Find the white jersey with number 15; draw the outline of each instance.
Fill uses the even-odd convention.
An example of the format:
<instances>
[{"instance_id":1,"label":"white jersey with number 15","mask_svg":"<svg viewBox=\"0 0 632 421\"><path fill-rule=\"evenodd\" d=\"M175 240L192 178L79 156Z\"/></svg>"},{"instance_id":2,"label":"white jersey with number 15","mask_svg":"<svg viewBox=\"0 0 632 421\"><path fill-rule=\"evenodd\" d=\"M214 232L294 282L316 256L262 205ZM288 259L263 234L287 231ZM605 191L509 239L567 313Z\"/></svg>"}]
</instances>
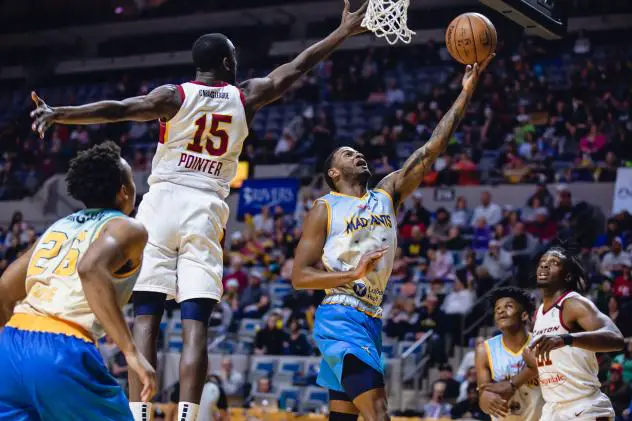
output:
<instances>
[{"instance_id":1,"label":"white jersey with number 15","mask_svg":"<svg viewBox=\"0 0 632 421\"><path fill-rule=\"evenodd\" d=\"M161 122L159 143L152 164L151 174L148 180L149 185L165 182L182 185L198 189L214 191L224 199L229 193L230 183L236 174L239 156L248 133L248 127L244 103L244 97L238 87L224 83L209 85L196 81L177 85L182 104L175 116L166 122Z\"/></svg>"}]
</instances>

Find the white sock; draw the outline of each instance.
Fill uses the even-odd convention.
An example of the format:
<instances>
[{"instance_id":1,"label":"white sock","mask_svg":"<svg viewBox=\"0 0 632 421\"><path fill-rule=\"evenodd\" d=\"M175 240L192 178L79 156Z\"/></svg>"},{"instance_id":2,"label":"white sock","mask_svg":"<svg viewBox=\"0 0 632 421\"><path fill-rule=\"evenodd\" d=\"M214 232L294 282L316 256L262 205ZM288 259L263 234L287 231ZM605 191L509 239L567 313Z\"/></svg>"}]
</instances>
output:
<instances>
[{"instance_id":1,"label":"white sock","mask_svg":"<svg viewBox=\"0 0 632 421\"><path fill-rule=\"evenodd\" d=\"M178 412L177 421L196 421L199 409L199 404L192 403L188 402L179 402L178 407Z\"/></svg>"},{"instance_id":2,"label":"white sock","mask_svg":"<svg viewBox=\"0 0 632 421\"><path fill-rule=\"evenodd\" d=\"M152 403L136 402L130 402L129 406L133 416L134 421L149 421L153 420L153 414Z\"/></svg>"}]
</instances>

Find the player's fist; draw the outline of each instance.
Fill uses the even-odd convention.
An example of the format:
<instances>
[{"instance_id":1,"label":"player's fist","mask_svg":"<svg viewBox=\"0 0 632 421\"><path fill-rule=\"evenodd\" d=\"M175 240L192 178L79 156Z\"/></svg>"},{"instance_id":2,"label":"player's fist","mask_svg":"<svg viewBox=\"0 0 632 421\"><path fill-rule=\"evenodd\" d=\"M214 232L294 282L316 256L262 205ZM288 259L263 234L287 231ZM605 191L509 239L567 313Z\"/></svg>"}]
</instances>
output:
<instances>
[{"instance_id":1,"label":"player's fist","mask_svg":"<svg viewBox=\"0 0 632 421\"><path fill-rule=\"evenodd\" d=\"M149 402L157 392L157 387L156 374L155 370L145 357L140 352L136 352L125 356L129 367L131 369L137 374L143 386L141 393L141 400L144 402Z\"/></svg>"},{"instance_id":2,"label":"player's fist","mask_svg":"<svg viewBox=\"0 0 632 421\"><path fill-rule=\"evenodd\" d=\"M354 279L360 279L364 277L374 269L378 261L385 255L388 250L388 247L384 248L381 248L367 253L363 255L354 272Z\"/></svg>"},{"instance_id":3,"label":"player's fist","mask_svg":"<svg viewBox=\"0 0 632 421\"><path fill-rule=\"evenodd\" d=\"M54 123L54 109L50 107L33 91L30 96L35 104L36 109L31 112L30 115L33 120L32 126L32 130L36 132L43 139L45 131Z\"/></svg>"}]
</instances>

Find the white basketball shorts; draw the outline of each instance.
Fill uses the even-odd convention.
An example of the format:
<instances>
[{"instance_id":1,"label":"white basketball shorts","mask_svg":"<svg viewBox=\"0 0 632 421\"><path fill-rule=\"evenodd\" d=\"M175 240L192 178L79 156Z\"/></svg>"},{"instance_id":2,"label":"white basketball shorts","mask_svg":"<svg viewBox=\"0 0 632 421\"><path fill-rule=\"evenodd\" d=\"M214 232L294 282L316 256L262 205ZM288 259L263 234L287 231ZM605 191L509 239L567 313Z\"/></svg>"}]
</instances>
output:
<instances>
[{"instance_id":1,"label":"white basketball shorts","mask_svg":"<svg viewBox=\"0 0 632 421\"><path fill-rule=\"evenodd\" d=\"M221 242L229 213L229 206L215 193L164 182L152 185L140 204L136 218L145 226L148 232L148 242L144 251L142 267L134 291L162 292L178 302L196 298L209 298L219 301L222 295L223 253Z\"/></svg>"},{"instance_id":2,"label":"white basketball shorts","mask_svg":"<svg viewBox=\"0 0 632 421\"><path fill-rule=\"evenodd\" d=\"M542 412L541 421L564 421L568 420L581 421L592 421L604 419L614 420L615 414L611 403L608 397L599 391L584 398L566 402L558 403L545 403Z\"/></svg>"}]
</instances>

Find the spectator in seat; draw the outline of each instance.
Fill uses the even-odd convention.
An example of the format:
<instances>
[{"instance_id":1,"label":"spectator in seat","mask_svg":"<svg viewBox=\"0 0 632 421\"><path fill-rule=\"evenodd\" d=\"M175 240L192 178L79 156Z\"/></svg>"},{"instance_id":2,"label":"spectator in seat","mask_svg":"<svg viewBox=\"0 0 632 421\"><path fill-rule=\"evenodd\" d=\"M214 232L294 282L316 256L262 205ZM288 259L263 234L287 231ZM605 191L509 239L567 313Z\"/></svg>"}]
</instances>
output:
<instances>
[{"instance_id":1,"label":"spectator in seat","mask_svg":"<svg viewBox=\"0 0 632 421\"><path fill-rule=\"evenodd\" d=\"M549 218L549 214L546 208L538 208L535 213L535 220L527 225L527 231L541 241L548 243L557 235L557 227L554 221Z\"/></svg>"},{"instance_id":2,"label":"spectator in seat","mask_svg":"<svg viewBox=\"0 0 632 421\"><path fill-rule=\"evenodd\" d=\"M623 368L620 364L614 363L610 369L610 378L602 387L602 392L606 394L610 399L614 408L616 417L622 417L624 411L630 403L632 395L630 389L630 384L624 381L622 376L623 372Z\"/></svg>"},{"instance_id":3,"label":"spectator in seat","mask_svg":"<svg viewBox=\"0 0 632 421\"><path fill-rule=\"evenodd\" d=\"M530 234L526 232L524 222L517 222L514 227L511 233L501 241L502 248L511 254L514 258L522 256L530 257L534 254L538 246L538 240Z\"/></svg>"},{"instance_id":4,"label":"spectator in seat","mask_svg":"<svg viewBox=\"0 0 632 421\"><path fill-rule=\"evenodd\" d=\"M465 227L469 226L472 218L472 212L467 206L467 202L464 196L459 196L456 201L455 209L451 215L451 225L459 227Z\"/></svg>"},{"instance_id":5,"label":"spectator in seat","mask_svg":"<svg viewBox=\"0 0 632 421\"><path fill-rule=\"evenodd\" d=\"M611 251L604 255L601 266L601 274L610 279L614 279L618 274L622 272L624 266L632 266L632 259L629 253L623 250L623 243L621 237L615 237L612 242Z\"/></svg>"},{"instance_id":6,"label":"spectator in seat","mask_svg":"<svg viewBox=\"0 0 632 421\"><path fill-rule=\"evenodd\" d=\"M632 277L631 270L630 266L624 263L622 266L622 271L620 275L616 277L613 290L614 290L614 296L620 301L622 305L629 303L632 297Z\"/></svg>"},{"instance_id":7,"label":"spectator in seat","mask_svg":"<svg viewBox=\"0 0 632 421\"><path fill-rule=\"evenodd\" d=\"M552 211L551 218L554 222L559 223L567 222L571 219L574 209L572 195L567 185L562 184L558 186L556 190L558 195L557 200L557 205Z\"/></svg>"},{"instance_id":8,"label":"spectator in seat","mask_svg":"<svg viewBox=\"0 0 632 421\"><path fill-rule=\"evenodd\" d=\"M423 406L423 411L425 419L439 419L450 416L452 407L450 404L445 401L446 385L444 382L438 381L433 384L432 391L431 400Z\"/></svg>"},{"instance_id":9,"label":"spectator in seat","mask_svg":"<svg viewBox=\"0 0 632 421\"><path fill-rule=\"evenodd\" d=\"M269 206L263 206L259 214L255 215L252 220L255 232L263 232L267 234L272 234L274 230L274 219L270 212Z\"/></svg>"},{"instance_id":10,"label":"spectator in seat","mask_svg":"<svg viewBox=\"0 0 632 421\"><path fill-rule=\"evenodd\" d=\"M476 253L480 253L485 252L489 243L491 239L491 230L487 224L487 220L483 217L478 217L480 218L475 219L475 223L472 238L472 247Z\"/></svg>"},{"instance_id":11,"label":"spectator in seat","mask_svg":"<svg viewBox=\"0 0 632 421\"><path fill-rule=\"evenodd\" d=\"M214 375L209 375L204 385L201 397L197 421L228 421L228 400L220 378Z\"/></svg>"},{"instance_id":12,"label":"spectator in seat","mask_svg":"<svg viewBox=\"0 0 632 421\"><path fill-rule=\"evenodd\" d=\"M590 276L594 277L599 275L601 268L601 263L599 259L596 255L590 248L586 247L582 247L579 254L578 259L582 266Z\"/></svg>"},{"instance_id":13,"label":"spectator in seat","mask_svg":"<svg viewBox=\"0 0 632 421\"><path fill-rule=\"evenodd\" d=\"M520 215L522 220L526 222L531 222L535 221L536 217L536 213L539 209L544 208L540 199L537 195L531 198L526 207L523 208Z\"/></svg>"},{"instance_id":14,"label":"spectator in seat","mask_svg":"<svg viewBox=\"0 0 632 421\"><path fill-rule=\"evenodd\" d=\"M439 367L439 379L434 383L443 383L445 386L444 399L450 402L455 402L459 395L460 383L454 379L452 366L448 364L444 364Z\"/></svg>"},{"instance_id":15,"label":"spectator in seat","mask_svg":"<svg viewBox=\"0 0 632 421\"><path fill-rule=\"evenodd\" d=\"M221 366L220 370L214 373L221 380L224 390L228 396L238 396L241 392L244 386L244 378L243 374L234 369L232 360L229 356L221 360Z\"/></svg>"},{"instance_id":16,"label":"spectator in seat","mask_svg":"<svg viewBox=\"0 0 632 421\"><path fill-rule=\"evenodd\" d=\"M580 151L584 153L590 154L593 159L599 159L603 157L602 150L606 144L606 137L601 133L600 133L596 124L591 124L589 133L580 140Z\"/></svg>"},{"instance_id":17,"label":"spectator in seat","mask_svg":"<svg viewBox=\"0 0 632 421\"><path fill-rule=\"evenodd\" d=\"M476 381L472 382L468 382L466 390L466 399L462 400L452 407L451 414L452 419L463 419L486 420L484 421L490 420L490 417L482 411L479 405L479 397L477 389Z\"/></svg>"},{"instance_id":18,"label":"spectator in seat","mask_svg":"<svg viewBox=\"0 0 632 421\"><path fill-rule=\"evenodd\" d=\"M281 320L279 314L275 313L271 313L267 318L266 323L264 328L258 331L255 337L255 354L260 355L281 355L286 354L289 346L289 335L283 330Z\"/></svg>"},{"instance_id":19,"label":"spectator in seat","mask_svg":"<svg viewBox=\"0 0 632 421\"><path fill-rule=\"evenodd\" d=\"M445 333L449 331L448 321L446 316L439 306L439 301L437 297L433 295L428 295L425 299L423 304L418 312L417 333L417 339L419 339L427 334L431 330L434 332L428 343L431 362L437 364L442 363L446 361L446 357L444 337Z\"/></svg>"},{"instance_id":20,"label":"spectator in seat","mask_svg":"<svg viewBox=\"0 0 632 421\"><path fill-rule=\"evenodd\" d=\"M449 231L451 227L450 218L450 213L444 208L442 207L436 210L436 219L433 221L428 229L427 234L430 238L436 242L443 242L447 240L449 235Z\"/></svg>"},{"instance_id":21,"label":"spectator in seat","mask_svg":"<svg viewBox=\"0 0 632 421\"><path fill-rule=\"evenodd\" d=\"M475 367L475 351L478 346L486 340L480 336L475 338L472 348L472 342L470 342L470 348L465 354L462 359L456 374L457 379L467 380L466 378L472 367Z\"/></svg>"},{"instance_id":22,"label":"spectator in seat","mask_svg":"<svg viewBox=\"0 0 632 421\"><path fill-rule=\"evenodd\" d=\"M451 252L447 251L445 242L441 242L438 250L428 249L428 256L429 266L427 272L426 277L430 279L436 278L443 279L451 278L455 275L454 260Z\"/></svg>"},{"instance_id":23,"label":"spectator in seat","mask_svg":"<svg viewBox=\"0 0 632 421\"><path fill-rule=\"evenodd\" d=\"M459 395L456 402L461 402L467 400L468 396L468 386L473 385L471 384L477 385L476 375L476 371L475 366L470 366L467 370L465 376L460 384ZM458 381L458 375L457 378Z\"/></svg>"},{"instance_id":24,"label":"spectator in seat","mask_svg":"<svg viewBox=\"0 0 632 421\"><path fill-rule=\"evenodd\" d=\"M258 270L254 270L250 272L249 281L249 285L244 290L240 298L239 305L243 317L248 318L259 318L263 316L270 306L270 301L267 293L261 285L261 281L263 276L262 272Z\"/></svg>"},{"instance_id":25,"label":"spectator in seat","mask_svg":"<svg viewBox=\"0 0 632 421\"><path fill-rule=\"evenodd\" d=\"M613 361L623 367L623 372L622 374L624 382L628 383L632 382L632 341L628 341L625 348L623 353L618 355L614 357Z\"/></svg>"},{"instance_id":26,"label":"spectator in seat","mask_svg":"<svg viewBox=\"0 0 632 421\"><path fill-rule=\"evenodd\" d=\"M492 197L489 191L485 191L481 193L481 204L475 208L473 216L473 220L476 221L482 217L486 220L488 225L495 225L501 221L502 217L502 211L501 207L497 204L492 202Z\"/></svg>"},{"instance_id":27,"label":"spectator in seat","mask_svg":"<svg viewBox=\"0 0 632 421\"><path fill-rule=\"evenodd\" d=\"M446 248L451 251L462 251L469 246L469 242L462 235L460 229L456 226L452 226L448 232L448 236L446 242Z\"/></svg>"},{"instance_id":28,"label":"spectator in seat","mask_svg":"<svg viewBox=\"0 0 632 421\"><path fill-rule=\"evenodd\" d=\"M460 315L467 314L473 306L476 296L475 292L459 278L456 278L452 291L446 296L442 306L443 312L447 315Z\"/></svg>"},{"instance_id":29,"label":"spectator in seat","mask_svg":"<svg viewBox=\"0 0 632 421\"><path fill-rule=\"evenodd\" d=\"M542 206L548 209L552 209L554 205L554 199L552 195L548 190L546 182L540 180L537 184L536 191L531 195L527 201L527 205L530 206L534 198L538 198L540 206Z\"/></svg>"},{"instance_id":30,"label":"spectator in seat","mask_svg":"<svg viewBox=\"0 0 632 421\"><path fill-rule=\"evenodd\" d=\"M413 333L414 329L413 324L415 307L412 299L403 297L397 297L389 313L384 327L384 331L387 336L401 340L404 340L409 333Z\"/></svg>"},{"instance_id":31,"label":"spectator in seat","mask_svg":"<svg viewBox=\"0 0 632 421\"><path fill-rule=\"evenodd\" d=\"M307 337L301 330L299 322L297 319L292 318L289 322L289 342L288 353L289 355L304 356L308 356L312 354L312 347L307 338Z\"/></svg>"},{"instance_id":32,"label":"spectator in seat","mask_svg":"<svg viewBox=\"0 0 632 421\"><path fill-rule=\"evenodd\" d=\"M418 218L417 213L409 211L404 217L400 226L399 231L400 235L403 240L411 239L413 229L418 228L422 233L426 233L427 225L423 224Z\"/></svg>"},{"instance_id":33,"label":"spectator in seat","mask_svg":"<svg viewBox=\"0 0 632 421\"><path fill-rule=\"evenodd\" d=\"M499 246L501 244L496 240L489 241L488 250L485 254L483 261L482 266L490 277L497 281L503 280L508 278L512 275L513 265L513 260L511 254Z\"/></svg>"},{"instance_id":34,"label":"spectator in seat","mask_svg":"<svg viewBox=\"0 0 632 421\"><path fill-rule=\"evenodd\" d=\"M429 249L430 243L428 239L420 227L417 225L412 227L411 232L411 238L402 242L402 253L407 263L412 264L417 264L422 262L427 254Z\"/></svg>"},{"instance_id":35,"label":"spectator in seat","mask_svg":"<svg viewBox=\"0 0 632 421\"><path fill-rule=\"evenodd\" d=\"M419 191L415 191L412 195L412 205L411 209L406 212L408 213L415 213L417 217L417 220L421 222L426 228L430 225L432 213L428 209L423 206L423 194Z\"/></svg>"},{"instance_id":36,"label":"spectator in seat","mask_svg":"<svg viewBox=\"0 0 632 421\"><path fill-rule=\"evenodd\" d=\"M238 287L239 292L243 291L248 285L248 275L243 269L243 262L242 258L238 255L234 255L231 259L231 266L227 272L224 276L223 281L224 288L226 288L228 282L232 279L236 280Z\"/></svg>"},{"instance_id":37,"label":"spectator in seat","mask_svg":"<svg viewBox=\"0 0 632 421\"><path fill-rule=\"evenodd\" d=\"M599 254L602 255L609 251L613 240L617 237L621 237L622 233L619 221L613 218L609 218L607 222L606 228L606 232L598 236L595 242L594 246Z\"/></svg>"}]
</instances>

